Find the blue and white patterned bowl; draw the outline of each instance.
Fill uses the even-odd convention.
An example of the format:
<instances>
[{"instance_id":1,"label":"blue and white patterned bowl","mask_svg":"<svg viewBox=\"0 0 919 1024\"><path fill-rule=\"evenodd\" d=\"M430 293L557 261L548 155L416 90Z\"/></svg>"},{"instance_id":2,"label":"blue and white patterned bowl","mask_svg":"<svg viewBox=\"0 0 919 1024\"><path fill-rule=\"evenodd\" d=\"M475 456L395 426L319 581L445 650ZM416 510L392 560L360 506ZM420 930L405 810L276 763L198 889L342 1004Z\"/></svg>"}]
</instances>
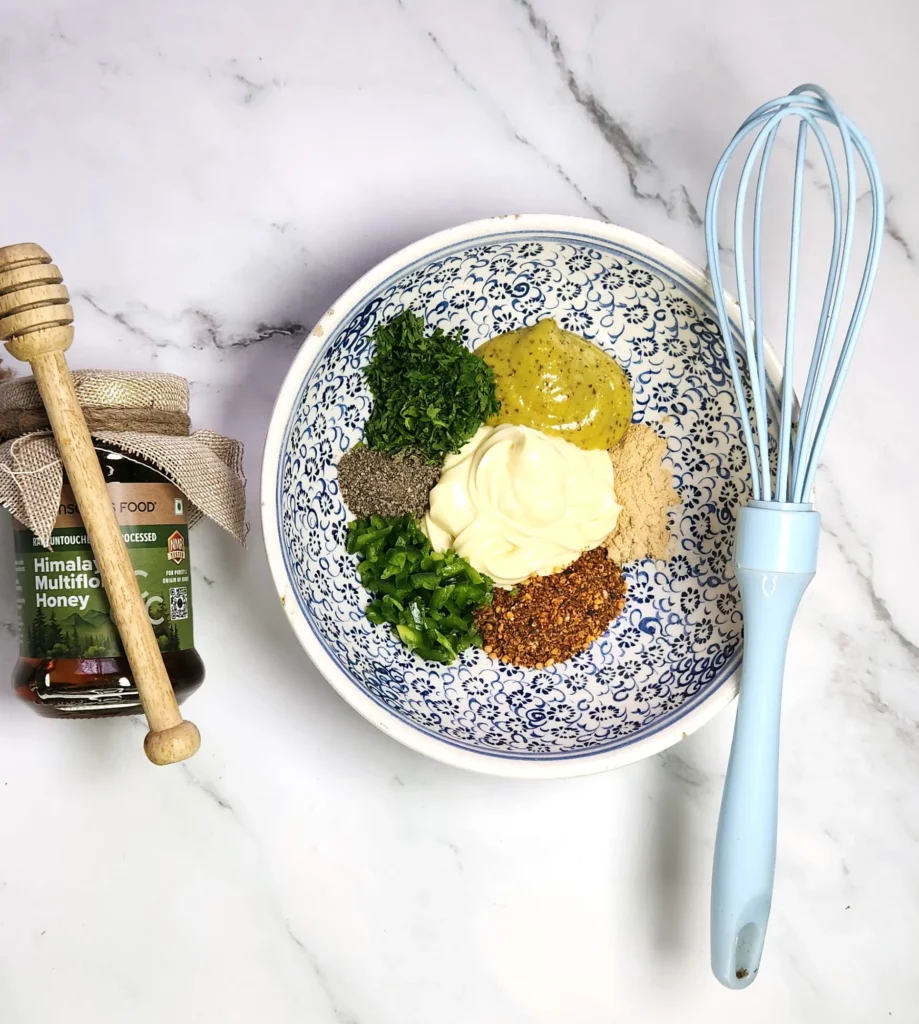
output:
<instances>
[{"instance_id":1,"label":"blue and white patterned bowl","mask_svg":"<svg viewBox=\"0 0 919 1024\"><path fill-rule=\"evenodd\" d=\"M540 777L576 775L619 766L660 751L699 727L734 698L743 623L729 560L736 508L749 497L749 473L730 376L703 271L654 241L626 230L586 219L538 215L501 218L468 224L428 237L385 260L347 291L310 334L285 380L273 416L265 451L262 508L268 556L282 604L301 643L327 679L352 706L385 732L422 753L459 766L502 775ZM422 662L363 614L366 601L352 558L345 553L346 515L337 484L336 461L360 439L371 401L363 380L373 328L407 306L449 332L462 327L470 346L548 315L612 353L629 373L634 393L634 420L654 424L668 439L668 461L684 503L675 521L677 555L668 563L647 561L629 566L627 608L601 640L567 663L537 672L503 665L472 649L451 667Z\"/></svg>"}]
</instances>

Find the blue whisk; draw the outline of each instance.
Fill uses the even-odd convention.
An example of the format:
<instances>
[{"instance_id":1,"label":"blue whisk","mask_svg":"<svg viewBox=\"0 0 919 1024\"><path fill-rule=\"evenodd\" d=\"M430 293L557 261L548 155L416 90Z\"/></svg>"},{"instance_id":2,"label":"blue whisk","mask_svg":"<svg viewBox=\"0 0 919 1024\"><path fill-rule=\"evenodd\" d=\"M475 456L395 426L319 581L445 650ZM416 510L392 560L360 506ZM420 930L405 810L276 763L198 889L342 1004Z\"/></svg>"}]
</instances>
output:
<instances>
[{"instance_id":1,"label":"blue whisk","mask_svg":"<svg viewBox=\"0 0 919 1024\"><path fill-rule=\"evenodd\" d=\"M728 988L745 988L758 972L772 898L777 828L778 741L782 679L790 628L803 592L815 574L820 518L810 502L821 447L854 350L876 275L885 220L883 188L875 157L861 133L821 87L804 84L787 96L761 106L741 126L716 167L707 198L705 221L706 243L714 297L740 410L741 422L752 471L753 498L738 514L733 561L741 592L745 626L744 655L736 722L716 839L711 910L711 949L713 973ZM761 247L764 183L777 132L785 118L799 118L793 193L791 239L778 442L774 477L770 460L764 352ZM812 133L827 168L834 218L831 258L813 353L796 425L793 377L801 215L808 137ZM748 408L723 290L718 247L717 206L726 166L742 142L756 133L743 165L734 214L734 254L744 353L748 370L752 412ZM856 153L866 171L873 212L866 264L842 342L834 345L843 308L856 219ZM749 182L757 170L752 219L752 320L745 262L744 216ZM828 123L845 160L844 190L824 123ZM834 350L836 364L826 385Z\"/></svg>"}]
</instances>

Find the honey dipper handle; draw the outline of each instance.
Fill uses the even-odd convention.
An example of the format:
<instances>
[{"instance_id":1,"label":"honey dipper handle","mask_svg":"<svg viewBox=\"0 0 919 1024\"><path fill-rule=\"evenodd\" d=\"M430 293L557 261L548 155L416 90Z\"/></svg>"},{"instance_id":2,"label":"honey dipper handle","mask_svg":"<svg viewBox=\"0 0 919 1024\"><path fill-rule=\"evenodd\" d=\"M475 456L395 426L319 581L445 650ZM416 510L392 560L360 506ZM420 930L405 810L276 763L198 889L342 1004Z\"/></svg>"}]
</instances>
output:
<instances>
[{"instance_id":1,"label":"honey dipper handle","mask_svg":"<svg viewBox=\"0 0 919 1024\"><path fill-rule=\"evenodd\" d=\"M11 354L31 365L65 469L81 513L109 602L150 728L144 744L148 759L159 765L180 761L193 755L200 747L200 736L194 724L182 718L108 493L104 478L63 353L73 340L72 316L60 275L41 248L29 245L0 248L0 334ZM58 280L34 283L41 276Z\"/></svg>"}]
</instances>

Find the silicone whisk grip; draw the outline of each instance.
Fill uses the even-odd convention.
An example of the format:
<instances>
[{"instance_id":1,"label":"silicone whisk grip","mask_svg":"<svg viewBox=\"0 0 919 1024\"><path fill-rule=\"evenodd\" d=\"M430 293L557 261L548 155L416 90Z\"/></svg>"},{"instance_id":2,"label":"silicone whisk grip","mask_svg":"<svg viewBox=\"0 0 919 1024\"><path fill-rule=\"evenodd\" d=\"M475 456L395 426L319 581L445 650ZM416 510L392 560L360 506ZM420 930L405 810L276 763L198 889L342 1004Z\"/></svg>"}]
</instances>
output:
<instances>
[{"instance_id":1,"label":"silicone whisk grip","mask_svg":"<svg viewBox=\"0 0 919 1024\"><path fill-rule=\"evenodd\" d=\"M795 612L813 573L770 572L737 567L745 620L744 657L737 714L728 771L724 789L715 848L711 910L711 945L712 971L720 982L730 988L744 988L752 982L759 968L771 904L776 851L779 735L782 683L788 641Z\"/></svg>"}]
</instances>

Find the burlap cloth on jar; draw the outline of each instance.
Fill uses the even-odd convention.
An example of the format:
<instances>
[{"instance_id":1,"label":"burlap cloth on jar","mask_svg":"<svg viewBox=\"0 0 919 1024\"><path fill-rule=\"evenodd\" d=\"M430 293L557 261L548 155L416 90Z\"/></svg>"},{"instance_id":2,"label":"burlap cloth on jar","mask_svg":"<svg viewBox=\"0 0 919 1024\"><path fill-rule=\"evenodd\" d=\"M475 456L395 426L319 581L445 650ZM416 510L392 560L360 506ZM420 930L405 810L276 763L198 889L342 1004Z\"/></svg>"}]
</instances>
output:
<instances>
[{"instance_id":1,"label":"burlap cloth on jar","mask_svg":"<svg viewBox=\"0 0 919 1024\"><path fill-rule=\"evenodd\" d=\"M245 520L245 482L242 443L203 429L190 434L188 381L172 374L122 371L73 371L74 385L93 439L150 463L187 496L189 526L207 516L243 543L248 529ZM48 547L59 509L64 469L33 377L14 377L0 382L0 503Z\"/></svg>"}]
</instances>

